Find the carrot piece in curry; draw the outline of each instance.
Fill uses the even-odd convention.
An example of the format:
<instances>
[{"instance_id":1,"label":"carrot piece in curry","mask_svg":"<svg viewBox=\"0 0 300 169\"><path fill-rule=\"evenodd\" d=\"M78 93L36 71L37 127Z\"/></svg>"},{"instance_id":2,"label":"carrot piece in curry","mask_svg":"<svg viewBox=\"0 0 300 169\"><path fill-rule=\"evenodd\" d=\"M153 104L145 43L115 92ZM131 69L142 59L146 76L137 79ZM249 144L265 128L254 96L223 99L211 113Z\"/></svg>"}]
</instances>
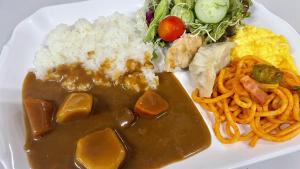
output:
<instances>
[{"instance_id":1,"label":"carrot piece in curry","mask_svg":"<svg viewBox=\"0 0 300 169\"><path fill-rule=\"evenodd\" d=\"M140 115L147 115L154 116L164 112L169 108L168 102L158 94L152 91L146 91L138 100L135 105L134 110L134 112L139 114Z\"/></svg>"}]
</instances>

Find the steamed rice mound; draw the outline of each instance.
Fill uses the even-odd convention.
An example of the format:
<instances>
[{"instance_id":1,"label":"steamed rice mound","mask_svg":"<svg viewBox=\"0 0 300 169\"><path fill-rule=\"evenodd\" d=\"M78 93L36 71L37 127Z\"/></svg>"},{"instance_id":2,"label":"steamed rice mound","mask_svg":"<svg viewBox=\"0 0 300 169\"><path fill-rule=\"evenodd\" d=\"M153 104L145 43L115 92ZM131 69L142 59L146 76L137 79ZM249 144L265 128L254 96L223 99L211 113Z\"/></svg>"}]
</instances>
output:
<instances>
[{"instance_id":1,"label":"steamed rice mound","mask_svg":"<svg viewBox=\"0 0 300 169\"><path fill-rule=\"evenodd\" d=\"M143 42L143 38L146 30L146 25L143 25L137 18L124 15L115 12L113 15L99 18L93 23L83 19L78 20L75 24L70 26L63 24L58 25L55 29L50 32L44 44L37 53L34 62L34 71L37 78L44 79L50 71L61 65L68 65L80 63L82 67L88 71L98 72L103 64L109 63L105 70L105 77L114 82L115 82L128 71L126 64L128 60L133 60L143 65L148 62L150 62L153 50L152 44ZM155 88L158 84L158 78L154 73L153 66L142 66L140 70L147 82L150 88Z\"/></svg>"}]
</instances>

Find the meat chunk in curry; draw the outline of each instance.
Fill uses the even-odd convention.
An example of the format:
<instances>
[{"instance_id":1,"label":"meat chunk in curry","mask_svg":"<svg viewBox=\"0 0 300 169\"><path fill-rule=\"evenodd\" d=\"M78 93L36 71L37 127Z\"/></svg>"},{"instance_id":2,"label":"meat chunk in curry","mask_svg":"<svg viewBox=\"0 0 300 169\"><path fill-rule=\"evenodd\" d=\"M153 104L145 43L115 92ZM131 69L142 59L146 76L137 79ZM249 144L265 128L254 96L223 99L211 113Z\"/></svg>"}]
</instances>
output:
<instances>
[{"instance_id":1,"label":"meat chunk in curry","mask_svg":"<svg viewBox=\"0 0 300 169\"><path fill-rule=\"evenodd\" d=\"M33 137L35 138L39 137L53 129L52 120L52 118L54 110L54 104L51 102L45 100L39 99L27 98L25 99L24 100L24 107L30 124Z\"/></svg>"},{"instance_id":2,"label":"meat chunk in curry","mask_svg":"<svg viewBox=\"0 0 300 169\"><path fill-rule=\"evenodd\" d=\"M128 108L124 108L121 110L116 112L115 114L115 118L118 124L118 126L123 127L121 128L129 127L133 124L135 120L135 116L133 112L129 109Z\"/></svg>"}]
</instances>

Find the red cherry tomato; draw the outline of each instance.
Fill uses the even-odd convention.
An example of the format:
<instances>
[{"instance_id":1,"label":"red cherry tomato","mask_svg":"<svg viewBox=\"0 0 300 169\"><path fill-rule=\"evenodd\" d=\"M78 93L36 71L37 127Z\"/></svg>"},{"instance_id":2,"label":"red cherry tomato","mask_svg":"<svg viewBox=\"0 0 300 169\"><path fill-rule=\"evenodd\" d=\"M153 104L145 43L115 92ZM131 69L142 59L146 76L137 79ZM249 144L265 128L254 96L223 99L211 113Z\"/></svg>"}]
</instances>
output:
<instances>
[{"instance_id":1,"label":"red cherry tomato","mask_svg":"<svg viewBox=\"0 0 300 169\"><path fill-rule=\"evenodd\" d=\"M160 37L161 38L166 41L171 42L177 39L183 34L185 30L185 26L183 21L179 18L175 16L169 16L165 18L160 22L158 29L158 33Z\"/></svg>"}]
</instances>

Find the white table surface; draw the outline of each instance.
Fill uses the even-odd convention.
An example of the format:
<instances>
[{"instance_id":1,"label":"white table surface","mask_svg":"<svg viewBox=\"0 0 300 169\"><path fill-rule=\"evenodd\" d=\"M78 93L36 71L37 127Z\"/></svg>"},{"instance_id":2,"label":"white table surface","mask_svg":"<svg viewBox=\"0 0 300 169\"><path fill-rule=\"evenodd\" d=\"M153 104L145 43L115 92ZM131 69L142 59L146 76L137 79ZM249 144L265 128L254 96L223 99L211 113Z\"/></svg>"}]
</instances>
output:
<instances>
[{"instance_id":1,"label":"white table surface","mask_svg":"<svg viewBox=\"0 0 300 169\"><path fill-rule=\"evenodd\" d=\"M38 9L45 6L78 1L80 0L0 0L0 47L2 47L8 40L16 24L34 12ZM285 20L290 24L300 33L300 20L298 19L300 7L300 0L256 0L259 2L263 3L268 9L276 14ZM298 152L265 161L246 166L238 169L300 169L300 164L299 162L300 158L300 151Z\"/></svg>"}]
</instances>

